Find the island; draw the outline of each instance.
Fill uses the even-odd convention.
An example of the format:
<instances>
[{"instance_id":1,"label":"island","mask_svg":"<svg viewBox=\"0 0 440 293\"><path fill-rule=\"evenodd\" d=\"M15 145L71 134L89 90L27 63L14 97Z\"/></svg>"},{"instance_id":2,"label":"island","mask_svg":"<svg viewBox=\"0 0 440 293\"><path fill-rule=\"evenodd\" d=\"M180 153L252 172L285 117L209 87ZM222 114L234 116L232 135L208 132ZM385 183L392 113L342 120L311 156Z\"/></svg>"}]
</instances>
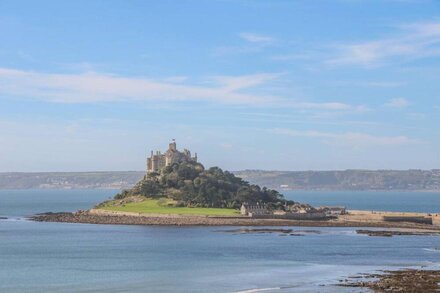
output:
<instances>
[{"instance_id":1,"label":"island","mask_svg":"<svg viewBox=\"0 0 440 293\"><path fill-rule=\"evenodd\" d=\"M151 153L147 160L146 174L134 187L126 189L115 195L114 199L103 202L86 211L47 213L36 215L30 218L35 221L68 222L103 224L168 225L211 225L248 226L312 226L345 227L373 227L415 229L424 230L428 233L440 231L440 216L422 213L408 213L361 211L348 211L343 207L313 207L307 204L285 199L278 191L250 183L235 175L218 167L205 168L198 160L197 153L192 156L190 150L179 151L174 139L164 153L157 151ZM363 231L365 235L376 235L376 234Z\"/></svg>"}]
</instances>

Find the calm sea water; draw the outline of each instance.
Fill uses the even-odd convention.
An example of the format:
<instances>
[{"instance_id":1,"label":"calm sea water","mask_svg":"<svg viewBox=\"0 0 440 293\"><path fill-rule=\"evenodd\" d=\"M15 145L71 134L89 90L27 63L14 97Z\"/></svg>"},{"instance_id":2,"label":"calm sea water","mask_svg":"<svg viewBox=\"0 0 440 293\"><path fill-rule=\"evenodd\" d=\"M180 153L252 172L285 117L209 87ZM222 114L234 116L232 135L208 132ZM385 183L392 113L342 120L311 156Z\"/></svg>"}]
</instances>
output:
<instances>
[{"instance_id":1,"label":"calm sea water","mask_svg":"<svg viewBox=\"0 0 440 293\"><path fill-rule=\"evenodd\" d=\"M381 269L414 266L440 267L440 254L436 248L440 247L440 238L431 236L421 237L406 236L386 238L357 235L352 228L293 228L299 230L313 230L320 233L310 233L305 236L280 236L276 234L233 234L224 232L231 227L163 227L129 226L54 223L38 223L25 220L24 216L40 212L84 209L111 196L115 191L89 190L22 190L18 191L0 191L0 215L9 216L8 220L0 220L0 292L259 292L254 290L266 290L272 292L350 292L350 290L333 286L339 279L353 274ZM325 195L318 193L314 195L301 193L318 204L356 204L356 200L344 201L345 193L335 202L318 200ZM373 202L386 197L370 194ZM413 207L411 201L407 205L407 209L420 208L424 205ZM435 194L421 194L430 197ZM295 192L292 196L299 200ZM399 204L405 206L403 199ZM438 206L438 200L432 204Z\"/></svg>"},{"instance_id":2,"label":"calm sea water","mask_svg":"<svg viewBox=\"0 0 440 293\"><path fill-rule=\"evenodd\" d=\"M308 203L314 206L327 205L336 205L345 206L349 209L388 211L420 212L433 213L440 213L440 192L412 192L390 191L305 191L282 191L287 199L291 199L296 201Z\"/></svg>"}]
</instances>

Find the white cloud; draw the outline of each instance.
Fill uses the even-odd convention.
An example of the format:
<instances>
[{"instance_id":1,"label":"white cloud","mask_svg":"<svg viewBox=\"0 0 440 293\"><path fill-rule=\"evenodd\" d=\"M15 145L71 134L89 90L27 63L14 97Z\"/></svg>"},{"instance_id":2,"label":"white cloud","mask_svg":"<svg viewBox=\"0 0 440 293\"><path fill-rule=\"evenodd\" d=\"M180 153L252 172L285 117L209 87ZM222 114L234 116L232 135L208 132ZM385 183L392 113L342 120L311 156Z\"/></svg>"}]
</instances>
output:
<instances>
[{"instance_id":1,"label":"white cloud","mask_svg":"<svg viewBox=\"0 0 440 293\"><path fill-rule=\"evenodd\" d=\"M381 88L394 88L401 87L407 85L403 82L391 81L337 81L333 82L329 82L330 85L335 86L353 86L362 87Z\"/></svg>"},{"instance_id":2,"label":"white cloud","mask_svg":"<svg viewBox=\"0 0 440 293\"><path fill-rule=\"evenodd\" d=\"M238 45L234 45L220 46L214 48L212 52L214 56L232 55L243 54L250 54L262 52L268 46L274 43L275 39L269 36L252 33L241 33L237 35L246 42Z\"/></svg>"},{"instance_id":3,"label":"white cloud","mask_svg":"<svg viewBox=\"0 0 440 293\"><path fill-rule=\"evenodd\" d=\"M312 138L323 139L333 144L337 144L346 145L357 147L376 146L393 146L400 145L415 144L422 143L422 141L406 137L407 136L377 136L363 133L351 132L342 133L324 132L312 130L306 131L301 131L289 129L281 128L272 129L274 133L286 135L296 137L307 137Z\"/></svg>"},{"instance_id":4,"label":"white cloud","mask_svg":"<svg viewBox=\"0 0 440 293\"><path fill-rule=\"evenodd\" d=\"M346 64L359 65L368 67L381 65L385 62L396 59L400 60L417 59L427 57L440 55L440 22L431 22L429 23L418 23L400 26L399 36L382 39L350 44L342 44L336 47L338 52L337 56L327 60L327 64Z\"/></svg>"},{"instance_id":5,"label":"white cloud","mask_svg":"<svg viewBox=\"0 0 440 293\"><path fill-rule=\"evenodd\" d=\"M76 103L110 102L117 101L146 101L150 100L171 101L191 100L219 102L233 104L271 104L278 98L268 96L247 94L242 91L260 85L274 78L275 75L267 74L259 74L235 77L230 77L222 84L205 86L176 84L175 80L167 81L160 81L146 78L130 77L94 73L74 74L53 74L0 68L0 95L29 98L33 97L53 102Z\"/></svg>"},{"instance_id":6,"label":"white cloud","mask_svg":"<svg viewBox=\"0 0 440 293\"><path fill-rule=\"evenodd\" d=\"M368 110L368 107L361 105L355 106L344 103L335 102L321 103L310 103L300 102L302 103L298 103L291 105L291 107L305 109L317 109L326 110L347 111L360 111L360 112Z\"/></svg>"},{"instance_id":7,"label":"white cloud","mask_svg":"<svg viewBox=\"0 0 440 293\"><path fill-rule=\"evenodd\" d=\"M290 97L285 97L262 94L258 91L268 83L280 77L280 73L265 73L237 76L220 76L212 77L202 83L192 84L183 83L185 78L176 78L156 80L148 78L128 77L107 74L95 73L69 74L55 74L0 68L0 95L5 97L30 98L59 103L94 103L107 102L178 101L203 101L217 103L256 106L289 107L294 109L344 111L362 110L364 106L351 105L337 102L305 102L294 100Z\"/></svg>"},{"instance_id":8,"label":"white cloud","mask_svg":"<svg viewBox=\"0 0 440 293\"><path fill-rule=\"evenodd\" d=\"M410 104L408 100L404 98L395 98L388 101L388 102L384 104L385 107L396 108L404 108L406 107Z\"/></svg>"},{"instance_id":9,"label":"white cloud","mask_svg":"<svg viewBox=\"0 0 440 293\"><path fill-rule=\"evenodd\" d=\"M270 57L271 60L278 61L288 61L305 60L309 60L315 58L315 56L311 53L301 53L296 54L291 54L275 55Z\"/></svg>"},{"instance_id":10,"label":"white cloud","mask_svg":"<svg viewBox=\"0 0 440 293\"><path fill-rule=\"evenodd\" d=\"M225 90L230 91L241 90L239 89L249 88L277 79L281 74L254 74L256 75L233 76L216 76L211 79L216 83L222 85Z\"/></svg>"},{"instance_id":11,"label":"white cloud","mask_svg":"<svg viewBox=\"0 0 440 293\"><path fill-rule=\"evenodd\" d=\"M103 64L102 64L87 62L83 61L85 62L71 63L62 63L60 64L62 68L67 68L65 69L70 70L76 72L92 72L98 70L98 68L100 68L104 67Z\"/></svg>"},{"instance_id":12,"label":"white cloud","mask_svg":"<svg viewBox=\"0 0 440 293\"><path fill-rule=\"evenodd\" d=\"M232 149L233 147L233 145L229 143L221 143L220 146L221 148L226 149Z\"/></svg>"},{"instance_id":13,"label":"white cloud","mask_svg":"<svg viewBox=\"0 0 440 293\"><path fill-rule=\"evenodd\" d=\"M244 32L239 34L239 36L244 40L248 42L262 44L269 44L273 42L275 40L270 36L253 33Z\"/></svg>"}]
</instances>

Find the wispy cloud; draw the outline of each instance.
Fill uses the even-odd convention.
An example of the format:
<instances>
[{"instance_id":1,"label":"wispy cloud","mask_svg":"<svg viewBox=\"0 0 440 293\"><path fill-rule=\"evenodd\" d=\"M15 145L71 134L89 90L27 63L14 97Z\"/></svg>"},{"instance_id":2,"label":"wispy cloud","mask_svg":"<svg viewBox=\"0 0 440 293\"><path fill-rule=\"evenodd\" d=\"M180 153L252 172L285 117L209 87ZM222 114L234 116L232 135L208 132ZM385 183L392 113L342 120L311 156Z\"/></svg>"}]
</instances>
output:
<instances>
[{"instance_id":1,"label":"wispy cloud","mask_svg":"<svg viewBox=\"0 0 440 293\"><path fill-rule=\"evenodd\" d=\"M388 102L384 104L385 107L401 109L399 108L405 108L410 104L408 100L404 98L395 98L388 101Z\"/></svg>"},{"instance_id":2,"label":"wispy cloud","mask_svg":"<svg viewBox=\"0 0 440 293\"><path fill-rule=\"evenodd\" d=\"M97 70L99 70L105 66L102 64L93 63L84 61L85 62L71 63L64 63L58 64L62 67L60 68L65 68L70 71L77 72L93 72Z\"/></svg>"},{"instance_id":3,"label":"wispy cloud","mask_svg":"<svg viewBox=\"0 0 440 293\"><path fill-rule=\"evenodd\" d=\"M275 39L270 36L253 33L242 32L237 35L241 40L246 41L235 45L226 45L215 47L212 52L214 56L232 55L243 54L251 54L260 53L266 49L269 46L275 43Z\"/></svg>"},{"instance_id":4,"label":"wispy cloud","mask_svg":"<svg viewBox=\"0 0 440 293\"><path fill-rule=\"evenodd\" d=\"M226 149L232 149L233 147L234 146L230 143L221 143L220 146L221 148Z\"/></svg>"},{"instance_id":5,"label":"wispy cloud","mask_svg":"<svg viewBox=\"0 0 440 293\"><path fill-rule=\"evenodd\" d=\"M352 86L361 87L380 88L394 88L401 87L407 85L403 82L391 81L332 81L328 83L332 86Z\"/></svg>"},{"instance_id":6,"label":"wispy cloud","mask_svg":"<svg viewBox=\"0 0 440 293\"><path fill-rule=\"evenodd\" d=\"M314 131L316 130L303 131L281 128L277 128L272 130L274 133L286 135L294 137L307 137L311 138L322 139L326 142L330 143L335 144L347 145L355 147L376 146L394 146L399 145L418 144L423 142L416 139L409 138L406 136L377 136L369 134L364 133L352 132L340 133L328 132Z\"/></svg>"},{"instance_id":7,"label":"wispy cloud","mask_svg":"<svg viewBox=\"0 0 440 293\"><path fill-rule=\"evenodd\" d=\"M299 102L300 103L296 103L289 105L294 108L309 109L333 110L340 111L359 111L361 112L366 111L370 108L364 105L352 105L344 103L336 102L321 103Z\"/></svg>"},{"instance_id":8,"label":"wispy cloud","mask_svg":"<svg viewBox=\"0 0 440 293\"><path fill-rule=\"evenodd\" d=\"M282 75L275 73L266 74L262 73L262 74L249 75L239 76L215 76L210 79L218 84L220 84L225 90L229 91L233 91L245 88L250 88L276 79Z\"/></svg>"},{"instance_id":9,"label":"wispy cloud","mask_svg":"<svg viewBox=\"0 0 440 293\"><path fill-rule=\"evenodd\" d=\"M288 54L274 55L270 57L271 60L278 61L290 61L305 60L309 60L314 58L315 57L313 54L309 53L299 53L297 54Z\"/></svg>"},{"instance_id":10,"label":"wispy cloud","mask_svg":"<svg viewBox=\"0 0 440 293\"><path fill-rule=\"evenodd\" d=\"M200 85L190 85L176 84L174 80L168 81L134 77L126 77L114 75L94 73L74 74L52 74L30 71L26 71L0 68L0 94L8 96L23 97L33 97L53 102L76 103L110 102L119 101L146 101L150 100L171 101L189 100L208 101L235 104L269 104L275 102L275 97L243 93L248 89L265 83L274 78L271 74L259 74L235 77L231 77L221 84L204 86Z\"/></svg>"},{"instance_id":11,"label":"wispy cloud","mask_svg":"<svg viewBox=\"0 0 440 293\"><path fill-rule=\"evenodd\" d=\"M258 93L260 89L278 78L283 74L277 73L262 73L238 76L218 76L207 78L195 84L183 83L186 78L155 79L136 77L128 77L98 73L68 74L55 74L0 68L0 95L8 97L27 98L34 98L51 102L66 103L78 103L125 102L160 101L170 102L175 101L198 101L228 104L255 106L290 107L296 109L342 111L362 110L364 106L353 105L337 102L305 102L289 97L277 96Z\"/></svg>"},{"instance_id":12,"label":"wispy cloud","mask_svg":"<svg viewBox=\"0 0 440 293\"><path fill-rule=\"evenodd\" d=\"M260 34L245 32L239 34L240 38L248 42L260 44L269 44L274 42L274 38L270 36Z\"/></svg>"},{"instance_id":13,"label":"wispy cloud","mask_svg":"<svg viewBox=\"0 0 440 293\"><path fill-rule=\"evenodd\" d=\"M399 31L397 36L382 39L350 44L341 44L336 47L337 51L337 55L327 60L326 63L336 65L347 64L358 65L368 67L381 65L389 61L396 60L408 60L434 56L440 56L440 22L430 22L428 23L416 23L404 25L398 27Z\"/></svg>"}]
</instances>

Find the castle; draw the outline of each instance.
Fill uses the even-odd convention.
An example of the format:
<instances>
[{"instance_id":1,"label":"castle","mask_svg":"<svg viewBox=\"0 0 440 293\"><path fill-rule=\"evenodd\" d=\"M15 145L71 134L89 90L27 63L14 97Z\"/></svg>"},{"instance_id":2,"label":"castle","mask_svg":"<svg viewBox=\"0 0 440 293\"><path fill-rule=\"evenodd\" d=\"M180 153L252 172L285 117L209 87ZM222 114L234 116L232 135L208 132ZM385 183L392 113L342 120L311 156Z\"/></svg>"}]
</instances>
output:
<instances>
[{"instance_id":1,"label":"castle","mask_svg":"<svg viewBox=\"0 0 440 293\"><path fill-rule=\"evenodd\" d=\"M163 167L171 165L174 163L187 162L191 161L193 162L197 162L197 152L194 157L191 157L191 154L189 150L185 149L181 152L177 150L176 143L174 139L169 145L169 149L163 154L159 151L156 151L155 155L152 150L149 158L147 158L147 172L155 172L160 171Z\"/></svg>"}]
</instances>

